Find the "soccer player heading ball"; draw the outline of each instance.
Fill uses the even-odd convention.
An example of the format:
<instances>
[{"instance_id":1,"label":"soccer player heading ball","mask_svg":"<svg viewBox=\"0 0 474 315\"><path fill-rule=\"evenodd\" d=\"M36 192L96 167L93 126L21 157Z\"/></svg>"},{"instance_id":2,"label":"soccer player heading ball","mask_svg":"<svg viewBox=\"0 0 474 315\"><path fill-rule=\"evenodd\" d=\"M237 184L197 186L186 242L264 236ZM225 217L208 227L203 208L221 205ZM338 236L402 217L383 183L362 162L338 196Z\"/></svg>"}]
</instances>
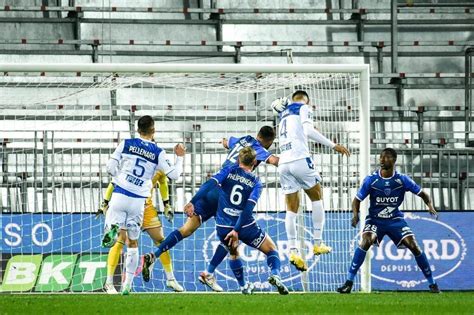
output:
<instances>
[{"instance_id":1,"label":"soccer player heading ball","mask_svg":"<svg viewBox=\"0 0 474 315\"><path fill-rule=\"evenodd\" d=\"M296 219L299 206L299 192L302 188L311 200L314 245L313 250L314 255L326 254L331 252L331 248L325 244L322 239L325 215L322 198L321 178L316 169L308 148L308 139L329 147L342 154L349 156L349 151L344 146L334 143L313 127L312 111L309 105L310 101L309 95L304 91L299 90L292 94L291 101L286 98L277 99L272 104L272 108L279 113L279 127L278 132L280 153L278 171L280 175L280 183L285 196L287 209L285 221L285 227L289 243L290 253L290 261L298 270L303 271L307 270L307 265L303 259L297 247L297 240Z\"/></svg>"},{"instance_id":2,"label":"soccer player heading ball","mask_svg":"<svg viewBox=\"0 0 474 315\"><path fill-rule=\"evenodd\" d=\"M413 233L404 219L399 207L404 199L405 192L409 191L421 197L427 206L429 213L437 218L437 213L433 206L429 196L409 176L397 172L393 169L397 158L397 152L390 148L385 148L380 155L380 169L365 178L362 185L354 199L352 205L353 211L352 226L356 227L359 222L360 203L370 194L370 202L369 211L362 234L362 239L358 247L355 251L345 284L336 290L341 293L351 293L354 279L365 258L367 252L375 242L380 243L384 236L388 235L397 247L404 246L408 248L414 256L418 265L429 284L430 293L440 293L439 288L433 277L429 263L425 254L421 249L416 241Z\"/></svg>"}]
</instances>

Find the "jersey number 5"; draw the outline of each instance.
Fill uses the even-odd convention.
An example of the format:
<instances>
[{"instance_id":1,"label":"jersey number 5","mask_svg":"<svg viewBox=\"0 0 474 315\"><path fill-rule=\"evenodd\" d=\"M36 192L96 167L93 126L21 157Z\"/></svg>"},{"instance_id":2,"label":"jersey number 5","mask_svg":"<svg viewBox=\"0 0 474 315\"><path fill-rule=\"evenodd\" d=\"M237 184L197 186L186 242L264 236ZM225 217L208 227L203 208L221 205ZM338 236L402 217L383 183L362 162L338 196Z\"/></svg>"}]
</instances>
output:
<instances>
[{"instance_id":1,"label":"jersey number 5","mask_svg":"<svg viewBox=\"0 0 474 315\"><path fill-rule=\"evenodd\" d=\"M137 177L142 177L145 171L145 167L143 166L145 165L147 161L146 160L138 159L137 157L135 167L133 171L133 174ZM143 165L141 165L142 163Z\"/></svg>"}]
</instances>

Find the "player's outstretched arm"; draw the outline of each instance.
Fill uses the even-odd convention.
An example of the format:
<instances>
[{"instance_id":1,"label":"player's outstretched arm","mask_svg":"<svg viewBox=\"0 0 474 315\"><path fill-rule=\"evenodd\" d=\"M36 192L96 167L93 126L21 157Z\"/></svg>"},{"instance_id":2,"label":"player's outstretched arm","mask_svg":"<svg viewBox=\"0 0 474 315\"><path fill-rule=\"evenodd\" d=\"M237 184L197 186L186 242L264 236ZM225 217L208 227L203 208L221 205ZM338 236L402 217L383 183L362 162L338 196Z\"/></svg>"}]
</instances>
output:
<instances>
[{"instance_id":1,"label":"player's outstretched arm","mask_svg":"<svg viewBox=\"0 0 474 315\"><path fill-rule=\"evenodd\" d=\"M269 164L273 165L277 167L278 167L279 161L279 157L276 156L272 154L267 160L266 163Z\"/></svg>"},{"instance_id":2,"label":"player's outstretched arm","mask_svg":"<svg viewBox=\"0 0 474 315\"><path fill-rule=\"evenodd\" d=\"M185 153L186 153L186 149L184 145L181 143L179 143L175 145L174 149L174 153L179 157L184 157Z\"/></svg>"},{"instance_id":3,"label":"player's outstretched arm","mask_svg":"<svg viewBox=\"0 0 474 315\"><path fill-rule=\"evenodd\" d=\"M186 149L184 145L179 142L174 148L174 152L177 156L176 161L173 168L170 163L168 159L167 155L163 150L159 156L159 160L158 169L163 170L167 177L173 180L177 180L181 176L183 169L183 164L184 156L186 152Z\"/></svg>"},{"instance_id":4,"label":"player's outstretched arm","mask_svg":"<svg viewBox=\"0 0 474 315\"><path fill-rule=\"evenodd\" d=\"M438 214L433 205L431 199L429 195L423 191L421 191L418 195L419 197L423 199L424 203L427 205L429 213L437 219L438 219Z\"/></svg>"},{"instance_id":5,"label":"player's outstretched arm","mask_svg":"<svg viewBox=\"0 0 474 315\"><path fill-rule=\"evenodd\" d=\"M360 210L360 205L361 201L356 198L354 198L352 202L352 205L353 217L351 221L351 225L355 228L359 222L360 220L359 216Z\"/></svg>"},{"instance_id":6,"label":"player's outstretched arm","mask_svg":"<svg viewBox=\"0 0 474 315\"><path fill-rule=\"evenodd\" d=\"M235 249L237 248L239 243L238 232L234 230L231 230L226 236L224 240L228 242L227 244L230 248Z\"/></svg>"},{"instance_id":7,"label":"player's outstretched arm","mask_svg":"<svg viewBox=\"0 0 474 315\"><path fill-rule=\"evenodd\" d=\"M349 156L350 156L350 151L345 147L339 144L336 144L333 149L338 152L344 155Z\"/></svg>"},{"instance_id":8,"label":"player's outstretched arm","mask_svg":"<svg viewBox=\"0 0 474 315\"><path fill-rule=\"evenodd\" d=\"M327 138L316 129L314 127L310 122L307 121L303 123L304 132L308 137L308 138L323 145L327 146L344 155L349 156L350 154L349 150L343 146L342 145L333 143L332 141Z\"/></svg>"}]
</instances>

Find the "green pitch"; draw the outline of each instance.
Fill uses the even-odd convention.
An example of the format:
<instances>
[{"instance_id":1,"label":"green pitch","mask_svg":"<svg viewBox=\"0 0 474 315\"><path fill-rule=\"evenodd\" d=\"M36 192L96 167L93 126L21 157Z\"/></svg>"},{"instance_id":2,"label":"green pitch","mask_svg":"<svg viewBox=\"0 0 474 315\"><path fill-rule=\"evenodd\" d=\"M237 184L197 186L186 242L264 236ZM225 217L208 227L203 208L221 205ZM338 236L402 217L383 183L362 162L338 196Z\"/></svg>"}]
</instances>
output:
<instances>
[{"instance_id":1,"label":"green pitch","mask_svg":"<svg viewBox=\"0 0 474 315\"><path fill-rule=\"evenodd\" d=\"M84 315L99 314L151 314L155 313L176 315L185 314L287 314L319 314L323 313L342 314L359 314L363 313L394 314L474 314L474 292L445 292L437 295L428 293L408 292L400 293L392 292L342 295L336 294L292 294L285 296L281 296L274 294L259 294L248 296L233 294L134 294L127 296L111 296L103 294L83 294L29 295L25 294L11 295L4 294L0 295L0 314L80 314Z\"/></svg>"}]
</instances>

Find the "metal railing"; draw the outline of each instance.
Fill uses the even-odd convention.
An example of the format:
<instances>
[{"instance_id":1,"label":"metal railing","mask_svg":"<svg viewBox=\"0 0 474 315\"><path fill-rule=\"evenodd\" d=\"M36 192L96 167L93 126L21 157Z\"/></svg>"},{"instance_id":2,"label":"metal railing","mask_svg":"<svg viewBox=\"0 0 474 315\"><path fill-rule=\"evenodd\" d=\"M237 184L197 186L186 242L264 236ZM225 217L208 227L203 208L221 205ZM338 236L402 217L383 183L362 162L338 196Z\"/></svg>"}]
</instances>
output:
<instances>
[{"instance_id":1,"label":"metal railing","mask_svg":"<svg viewBox=\"0 0 474 315\"><path fill-rule=\"evenodd\" d=\"M52 131L44 132L37 131L31 139L13 137L0 143L2 177L0 188L2 199L2 210L8 212L58 212L95 211L102 197L103 190L109 182L109 178L104 169L107 159L117 144L118 138L126 137L129 133L117 133L117 139L104 140L95 138L93 133L79 141L73 138L61 138ZM378 153L386 146L394 147L399 153L397 164L398 170L409 175L430 193L434 200L437 208L445 210L457 210L474 209L474 198L470 198L474 191L474 149L451 147L455 143L462 143L462 133L453 134L444 142L434 133L409 132L417 141L398 137L402 131L378 133L372 131L371 158L371 169L378 168ZM184 133L182 139L187 139L188 152L190 156L186 160L184 177L174 188L190 193L194 192L219 166L225 159L226 151L217 143L223 133L195 131ZM265 172L265 186L270 189L278 188L278 175L274 168ZM337 195L340 179L324 173L324 166L322 166L323 177L333 193ZM405 209L416 210L426 209L419 198L407 196ZM159 141L169 152L177 139L161 136ZM356 170L351 177L343 179L355 188L359 183L359 177ZM80 143L82 147L71 147L75 143ZM175 189L171 195L177 195Z\"/></svg>"}]
</instances>

